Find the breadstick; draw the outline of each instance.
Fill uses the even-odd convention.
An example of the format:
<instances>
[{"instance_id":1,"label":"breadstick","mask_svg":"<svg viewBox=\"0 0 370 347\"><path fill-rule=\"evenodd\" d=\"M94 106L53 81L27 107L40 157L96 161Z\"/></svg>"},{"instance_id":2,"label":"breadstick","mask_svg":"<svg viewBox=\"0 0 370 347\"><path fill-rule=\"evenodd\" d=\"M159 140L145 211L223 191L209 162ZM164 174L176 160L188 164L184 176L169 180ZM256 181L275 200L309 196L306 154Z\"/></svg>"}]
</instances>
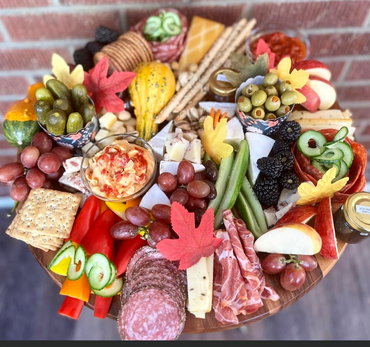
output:
<instances>
[{"instance_id":1,"label":"breadstick","mask_svg":"<svg viewBox=\"0 0 370 347\"><path fill-rule=\"evenodd\" d=\"M179 113L187 104L202 88L208 81L213 72L222 66L227 60L232 52L234 52L239 46L248 36L256 23L256 19L252 19L242 31L234 34L236 35L231 35L229 39L229 43L226 47L225 51L218 54L214 60L214 64L212 64L202 76L198 82L191 90L181 101L172 112Z\"/></svg>"},{"instance_id":2,"label":"breadstick","mask_svg":"<svg viewBox=\"0 0 370 347\"><path fill-rule=\"evenodd\" d=\"M166 120L167 118L173 110L179 103L189 90L194 86L201 76L204 73L220 50L224 45L226 41L231 34L232 30L231 26L225 29L221 35L214 44L204 57L201 62L199 67L196 72L191 79L187 82L185 86L180 89L171 99L156 117L155 123L159 124Z\"/></svg>"},{"instance_id":3,"label":"breadstick","mask_svg":"<svg viewBox=\"0 0 370 347\"><path fill-rule=\"evenodd\" d=\"M208 92L209 88L209 86L207 85L188 103L184 109L186 111L190 110L190 108L195 107L204 97Z\"/></svg>"}]
</instances>

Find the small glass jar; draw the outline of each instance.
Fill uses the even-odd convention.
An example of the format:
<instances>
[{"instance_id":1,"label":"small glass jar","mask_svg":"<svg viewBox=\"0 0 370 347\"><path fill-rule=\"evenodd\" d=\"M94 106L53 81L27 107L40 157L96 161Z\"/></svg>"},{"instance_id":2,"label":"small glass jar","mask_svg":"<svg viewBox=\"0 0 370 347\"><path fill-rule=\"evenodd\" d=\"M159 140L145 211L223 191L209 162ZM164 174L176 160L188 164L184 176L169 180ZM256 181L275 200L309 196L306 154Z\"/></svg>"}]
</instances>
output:
<instances>
[{"instance_id":1,"label":"small glass jar","mask_svg":"<svg viewBox=\"0 0 370 347\"><path fill-rule=\"evenodd\" d=\"M334 224L336 232L336 236L344 242L354 244L359 243L368 238L370 234L370 193L366 192L358 192L349 196L344 204L334 213Z\"/></svg>"},{"instance_id":2,"label":"small glass jar","mask_svg":"<svg viewBox=\"0 0 370 347\"><path fill-rule=\"evenodd\" d=\"M209 79L209 93L208 100L212 101L223 102L235 102L235 93L237 88L233 86L230 82L228 82L226 78L223 74L226 71L234 71L226 68L222 68L215 70L212 74Z\"/></svg>"}]
</instances>

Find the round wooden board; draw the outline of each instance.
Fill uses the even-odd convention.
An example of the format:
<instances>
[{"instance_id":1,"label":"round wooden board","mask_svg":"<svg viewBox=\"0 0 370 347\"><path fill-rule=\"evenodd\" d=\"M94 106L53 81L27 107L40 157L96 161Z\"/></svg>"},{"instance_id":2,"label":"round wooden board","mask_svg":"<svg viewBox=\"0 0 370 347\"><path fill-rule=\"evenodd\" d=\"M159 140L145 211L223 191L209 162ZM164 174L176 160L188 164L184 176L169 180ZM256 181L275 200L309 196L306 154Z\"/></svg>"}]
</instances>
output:
<instances>
[{"instance_id":1,"label":"round wooden board","mask_svg":"<svg viewBox=\"0 0 370 347\"><path fill-rule=\"evenodd\" d=\"M313 272L307 272L306 280L302 287L298 290L293 292L286 291L280 286L278 275L265 275L267 284L276 290L281 299L275 302L268 300L263 300L264 305L259 310L252 314L248 315L238 315L239 324L235 325L229 324L224 325L216 320L213 311L207 314L205 319L199 319L187 311L187 318L185 327L182 333L186 334L189 333L194 334L210 332L215 332L232 329L261 320L270 316L289 306L313 289L318 282L326 276L338 260L329 260L325 259L319 255L316 256L319 265ZM45 252L37 248L29 246L32 253L42 267L56 284L61 288L65 278L66 277L55 274L46 268L54 256L57 251L51 251ZM113 300L108 317L115 320L117 317L120 307L120 299L117 295ZM347 244L338 239L338 250L341 257ZM95 301L95 295L91 294L89 303L84 304L88 307L93 310ZM333 206L333 213L341 206L338 204ZM312 224L313 220L309 223Z\"/></svg>"}]
</instances>

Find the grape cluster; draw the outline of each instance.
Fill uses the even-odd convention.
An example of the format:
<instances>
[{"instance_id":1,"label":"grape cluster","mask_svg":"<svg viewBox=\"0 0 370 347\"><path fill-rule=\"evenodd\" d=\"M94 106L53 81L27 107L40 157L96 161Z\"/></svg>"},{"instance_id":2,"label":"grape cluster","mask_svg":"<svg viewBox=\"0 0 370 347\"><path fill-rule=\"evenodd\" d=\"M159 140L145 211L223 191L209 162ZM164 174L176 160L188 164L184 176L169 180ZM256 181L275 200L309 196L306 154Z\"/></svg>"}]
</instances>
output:
<instances>
[{"instance_id":1,"label":"grape cluster","mask_svg":"<svg viewBox=\"0 0 370 347\"><path fill-rule=\"evenodd\" d=\"M280 283L283 288L288 291L294 291L298 289L302 286L305 281L306 277L306 272L312 271L316 268L318 264L316 258L310 255L290 255L288 260L285 255L276 253L269 254L262 260L261 265L264 272L272 275L280 273Z\"/></svg>"},{"instance_id":2,"label":"grape cluster","mask_svg":"<svg viewBox=\"0 0 370 347\"><path fill-rule=\"evenodd\" d=\"M72 157L72 153L68 148L62 147L53 147L53 142L49 135L44 132L39 132L34 135L30 144L21 151L19 161L14 162L3 165L0 169L0 182L7 185L11 185L10 196L14 201L18 202L25 201L31 189L44 188L53 188L55 182L62 176L64 169L62 164L64 160Z\"/></svg>"},{"instance_id":3,"label":"grape cluster","mask_svg":"<svg viewBox=\"0 0 370 347\"><path fill-rule=\"evenodd\" d=\"M112 226L110 230L110 234L114 239L121 240L131 239L136 237L139 234L147 240L149 246L155 248L158 242L166 238L172 238L172 229L170 228L171 216L171 207L163 204L157 204L152 207L151 213L154 219L153 221L149 212L149 211L142 207L138 206L134 206L128 207L125 211L125 216L127 220L121 221Z\"/></svg>"},{"instance_id":4,"label":"grape cluster","mask_svg":"<svg viewBox=\"0 0 370 347\"><path fill-rule=\"evenodd\" d=\"M217 191L215 187L215 182L218 177L218 171L215 163L211 160L205 161L205 170L200 172L196 173L193 165L187 160L184 159L178 164L177 175L167 172L162 173L158 177L158 185L164 192L168 194L171 204L175 201L181 204L190 212L194 212L196 224L199 224L201 218L207 208L209 201L215 199L217 195Z\"/></svg>"}]
</instances>

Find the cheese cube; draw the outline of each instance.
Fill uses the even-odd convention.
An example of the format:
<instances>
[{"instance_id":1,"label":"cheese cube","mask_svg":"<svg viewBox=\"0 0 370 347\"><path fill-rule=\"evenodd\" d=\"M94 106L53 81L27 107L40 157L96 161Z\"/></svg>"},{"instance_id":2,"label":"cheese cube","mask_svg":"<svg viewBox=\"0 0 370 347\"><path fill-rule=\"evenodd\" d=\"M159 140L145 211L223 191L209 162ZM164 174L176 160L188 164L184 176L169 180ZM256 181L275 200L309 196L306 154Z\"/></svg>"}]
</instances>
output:
<instances>
[{"instance_id":1,"label":"cheese cube","mask_svg":"<svg viewBox=\"0 0 370 347\"><path fill-rule=\"evenodd\" d=\"M95 141L99 141L104 138L108 136L110 132L108 130L104 129L100 129L95 136Z\"/></svg>"},{"instance_id":2,"label":"cheese cube","mask_svg":"<svg viewBox=\"0 0 370 347\"><path fill-rule=\"evenodd\" d=\"M110 127L109 131L110 129L110 132L114 132L121 127L125 126L124 125L124 122L119 120L118 120Z\"/></svg>"},{"instance_id":3,"label":"cheese cube","mask_svg":"<svg viewBox=\"0 0 370 347\"><path fill-rule=\"evenodd\" d=\"M179 136L177 136L172 140L170 142L166 141L166 151L168 155L168 159L171 160L180 162L183 158L185 154L186 149L188 148L189 142L189 141Z\"/></svg>"},{"instance_id":4,"label":"cheese cube","mask_svg":"<svg viewBox=\"0 0 370 347\"><path fill-rule=\"evenodd\" d=\"M100 128L109 130L117 120L117 116L114 114L110 112L108 112L99 118L99 122Z\"/></svg>"},{"instance_id":5,"label":"cheese cube","mask_svg":"<svg viewBox=\"0 0 370 347\"><path fill-rule=\"evenodd\" d=\"M81 148L82 154L84 155L91 147L91 152L89 152L93 155L96 154L99 150L99 149L96 145L91 142L89 142Z\"/></svg>"},{"instance_id":6,"label":"cheese cube","mask_svg":"<svg viewBox=\"0 0 370 347\"><path fill-rule=\"evenodd\" d=\"M147 142L151 145L156 158L158 161L162 160L164 153L166 139L168 135L172 128L173 121L171 120L165 127L152 138Z\"/></svg>"},{"instance_id":7,"label":"cheese cube","mask_svg":"<svg viewBox=\"0 0 370 347\"><path fill-rule=\"evenodd\" d=\"M193 139L195 140L191 141L185 153L184 158L185 159L193 163L200 164L201 164L201 140L199 139Z\"/></svg>"}]
</instances>

